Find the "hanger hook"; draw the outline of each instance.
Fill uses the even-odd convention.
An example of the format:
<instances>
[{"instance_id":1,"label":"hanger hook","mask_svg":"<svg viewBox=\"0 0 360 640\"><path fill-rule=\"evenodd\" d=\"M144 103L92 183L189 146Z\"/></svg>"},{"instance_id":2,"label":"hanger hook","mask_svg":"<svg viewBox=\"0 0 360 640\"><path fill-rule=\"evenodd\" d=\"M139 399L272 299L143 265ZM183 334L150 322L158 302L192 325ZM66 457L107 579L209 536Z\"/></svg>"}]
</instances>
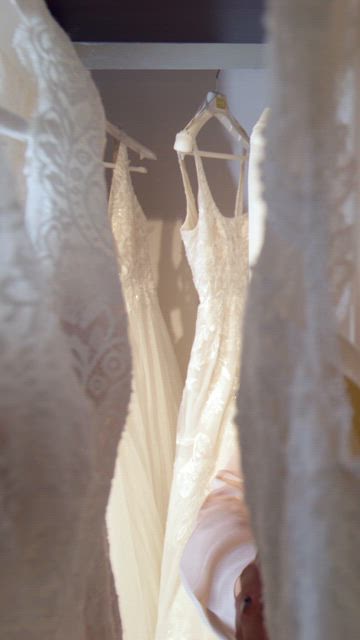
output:
<instances>
[{"instance_id":1,"label":"hanger hook","mask_svg":"<svg viewBox=\"0 0 360 640\"><path fill-rule=\"evenodd\" d=\"M218 81L221 71L221 69L218 69L216 73L215 84L215 91L218 92Z\"/></svg>"}]
</instances>

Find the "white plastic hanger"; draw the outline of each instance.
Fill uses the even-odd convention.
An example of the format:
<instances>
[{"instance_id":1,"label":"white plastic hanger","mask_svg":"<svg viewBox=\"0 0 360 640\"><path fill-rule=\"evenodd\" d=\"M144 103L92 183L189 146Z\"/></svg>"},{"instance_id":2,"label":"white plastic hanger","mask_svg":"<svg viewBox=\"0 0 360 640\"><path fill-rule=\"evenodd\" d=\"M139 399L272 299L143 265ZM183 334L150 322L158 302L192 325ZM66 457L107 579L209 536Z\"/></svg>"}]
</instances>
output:
<instances>
[{"instance_id":1,"label":"white plastic hanger","mask_svg":"<svg viewBox=\"0 0 360 640\"><path fill-rule=\"evenodd\" d=\"M246 131L239 123L229 110L225 94L211 91L207 95L205 100L195 115L185 128L176 135L174 147L175 150L185 155L194 153L195 141L199 132L210 119L214 117L228 130L237 141L242 143L247 155L249 147L250 140ZM200 156L211 158L230 159L243 159L245 154L239 155L198 150Z\"/></svg>"},{"instance_id":2,"label":"white plastic hanger","mask_svg":"<svg viewBox=\"0 0 360 640\"><path fill-rule=\"evenodd\" d=\"M15 113L11 112L4 108L0 107L0 133L7 136L17 140L23 141L27 141L29 137L29 125L27 121Z\"/></svg>"},{"instance_id":3,"label":"white plastic hanger","mask_svg":"<svg viewBox=\"0 0 360 640\"><path fill-rule=\"evenodd\" d=\"M147 168L142 166L131 166L133 165L129 166L129 170L132 172L142 173L143 174L147 174ZM103 164L105 168L112 169L114 169L116 165L115 163L109 162L104 162Z\"/></svg>"},{"instance_id":4,"label":"white plastic hanger","mask_svg":"<svg viewBox=\"0 0 360 640\"><path fill-rule=\"evenodd\" d=\"M121 142L130 149L139 155L141 160L146 159L156 160L157 158L155 154L152 151L142 144L129 136L121 129L117 127L108 121L106 123L106 129L107 133L118 141Z\"/></svg>"}]
</instances>

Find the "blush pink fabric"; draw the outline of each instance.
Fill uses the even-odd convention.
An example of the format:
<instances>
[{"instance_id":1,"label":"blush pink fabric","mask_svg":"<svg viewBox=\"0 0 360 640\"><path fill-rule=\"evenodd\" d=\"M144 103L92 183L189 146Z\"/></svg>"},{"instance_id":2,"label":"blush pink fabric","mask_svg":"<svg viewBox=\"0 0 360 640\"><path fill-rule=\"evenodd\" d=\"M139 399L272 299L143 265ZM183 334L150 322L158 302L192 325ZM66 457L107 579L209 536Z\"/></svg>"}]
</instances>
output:
<instances>
[{"instance_id":1,"label":"blush pink fabric","mask_svg":"<svg viewBox=\"0 0 360 640\"><path fill-rule=\"evenodd\" d=\"M235 608L234 585L243 570L257 555L250 526L248 514L244 499L243 482L238 471L227 469L218 473L213 483L213 488L200 510L196 526L185 548L180 565L182 582L202 615L220 639L235 640Z\"/></svg>"}]
</instances>

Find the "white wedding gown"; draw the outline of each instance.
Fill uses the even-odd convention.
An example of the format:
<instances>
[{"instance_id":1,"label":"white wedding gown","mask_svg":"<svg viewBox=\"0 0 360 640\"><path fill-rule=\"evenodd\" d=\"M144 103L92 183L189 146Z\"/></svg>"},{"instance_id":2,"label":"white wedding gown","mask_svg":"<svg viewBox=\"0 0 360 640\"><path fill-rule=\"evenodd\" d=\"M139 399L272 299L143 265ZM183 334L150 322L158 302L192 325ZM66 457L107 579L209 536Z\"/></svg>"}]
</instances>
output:
<instances>
[{"instance_id":1,"label":"white wedding gown","mask_svg":"<svg viewBox=\"0 0 360 640\"><path fill-rule=\"evenodd\" d=\"M33 596L41 583L38 608L22 623L21 633L12 629L5 637L16 639L26 633L29 638L86 639L114 640L122 636L107 549L105 514L120 434L125 420L130 391L130 354L126 329L127 325L111 231L106 215L107 207L102 161L105 136L104 115L100 99L89 74L80 62L68 38L51 17L42 0L12 0L20 15L13 49L35 84L37 99L26 156L26 195L25 224L49 298L48 302L61 327L64 349L70 358L72 375L77 381L74 390L81 398L86 411L73 430L69 432L69 401L58 402L56 415L51 400L73 379L65 372L57 387L48 387L42 398L43 408L24 415L23 429L42 422L44 442L35 431L33 445L46 461L48 431L58 424L59 452L53 451L47 462L54 469L43 477L43 500L58 500L58 494L66 490L66 502L57 513L52 527L59 529L59 543L52 548L52 536L39 533L37 540L13 538L24 550L28 564L23 569L29 571L24 585L24 598ZM63 461L66 451L74 468L74 487ZM49 355L46 365L49 379L60 364ZM71 532L77 519L81 519L81 529ZM77 431L81 433L82 443L73 444ZM81 430L82 418L87 426L87 436ZM34 363L34 385L39 374ZM21 570L16 580L22 585ZM43 512L39 517L39 528L44 517ZM36 537L36 516L33 521Z\"/></svg>"},{"instance_id":2,"label":"white wedding gown","mask_svg":"<svg viewBox=\"0 0 360 640\"><path fill-rule=\"evenodd\" d=\"M241 321L244 292L247 282L247 216L243 215L242 206L243 173L239 183L235 215L231 218L224 217L216 206L209 188L200 156L196 152L195 156L198 184L198 208L192 191L184 160L179 156L187 203L187 214L181 232L186 252L200 300L197 317L196 329L178 421L176 458L167 525L161 581L159 616L157 631L157 640L197 640L215 638L205 619L201 621L202 609L197 610L181 583L179 572L180 560L186 543L194 528L199 511L211 488L211 482L218 471L223 468L238 450L238 442L234 425L235 395L238 387L241 343Z\"/></svg>"},{"instance_id":3,"label":"white wedding gown","mask_svg":"<svg viewBox=\"0 0 360 640\"><path fill-rule=\"evenodd\" d=\"M352 448L352 419L344 383L337 334L336 308L352 278L351 254L354 230L346 212L347 200L356 190L354 159L349 151L357 131L349 131L339 117L348 72L359 74L360 46L359 30L360 3L340 0L329 3L318 0L287 1L269 0L269 22L273 56L273 91L270 117L267 125L263 191L267 210L264 242L250 282L244 329L240 392L238 396L239 421L246 492L259 553L264 587L266 622L271 640L333 640L358 637L360 625L360 568L359 545L360 509L360 458Z\"/></svg>"},{"instance_id":4,"label":"white wedding gown","mask_svg":"<svg viewBox=\"0 0 360 640\"><path fill-rule=\"evenodd\" d=\"M120 604L124 638L131 640L153 640L156 626L163 545L175 451L176 426L182 388L182 383L175 355L159 305L149 254L147 221L133 189L126 145L120 144L112 182L109 206L109 213L119 256L120 274L129 320L129 335L133 360L133 389L129 412L120 445L107 516L111 557Z\"/></svg>"},{"instance_id":5,"label":"white wedding gown","mask_svg":"<svg viewBox=\"0 0 360 640\"><path fill-rule=\"evenodd\" d=\"M52 308L48 287L41 274L36 255L24 227L24 213L14 195L14 178L7 166L9 162L0 143L0 179L1 193L0 218L0 335L2 370L0 382L1 449L0 478L1 492L0 571L0 637L14 640L25 636L31 640L74 639L84 636L83 615L78 611L85 585L89 555L81 553L80 543L91 521L84 507L92 497L96 480L94 469L94 417L73 370L72 359L57 317Z\"/></svg>"}]
</instances>

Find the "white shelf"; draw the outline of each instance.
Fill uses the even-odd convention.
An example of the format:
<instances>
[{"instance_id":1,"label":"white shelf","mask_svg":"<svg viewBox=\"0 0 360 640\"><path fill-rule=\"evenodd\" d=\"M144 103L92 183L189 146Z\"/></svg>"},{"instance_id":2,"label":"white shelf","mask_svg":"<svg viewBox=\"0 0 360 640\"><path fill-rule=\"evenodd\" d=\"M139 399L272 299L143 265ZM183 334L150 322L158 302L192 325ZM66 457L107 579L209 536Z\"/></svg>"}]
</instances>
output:
<instances>
[{"instance_id":1,"label":"white shelf","mask_svg":"<svg viewBox=\"0 0 360 640\"><path fill-rule=\"evenodd\" d=\"M181 43L177 44L169 43L77 43L75 46L79 56L87 68L95 70L193 70L220 69L250 69L265 68L268 56L268 46L263 44L225 44Z\"/></svg>"}]
</instances>

